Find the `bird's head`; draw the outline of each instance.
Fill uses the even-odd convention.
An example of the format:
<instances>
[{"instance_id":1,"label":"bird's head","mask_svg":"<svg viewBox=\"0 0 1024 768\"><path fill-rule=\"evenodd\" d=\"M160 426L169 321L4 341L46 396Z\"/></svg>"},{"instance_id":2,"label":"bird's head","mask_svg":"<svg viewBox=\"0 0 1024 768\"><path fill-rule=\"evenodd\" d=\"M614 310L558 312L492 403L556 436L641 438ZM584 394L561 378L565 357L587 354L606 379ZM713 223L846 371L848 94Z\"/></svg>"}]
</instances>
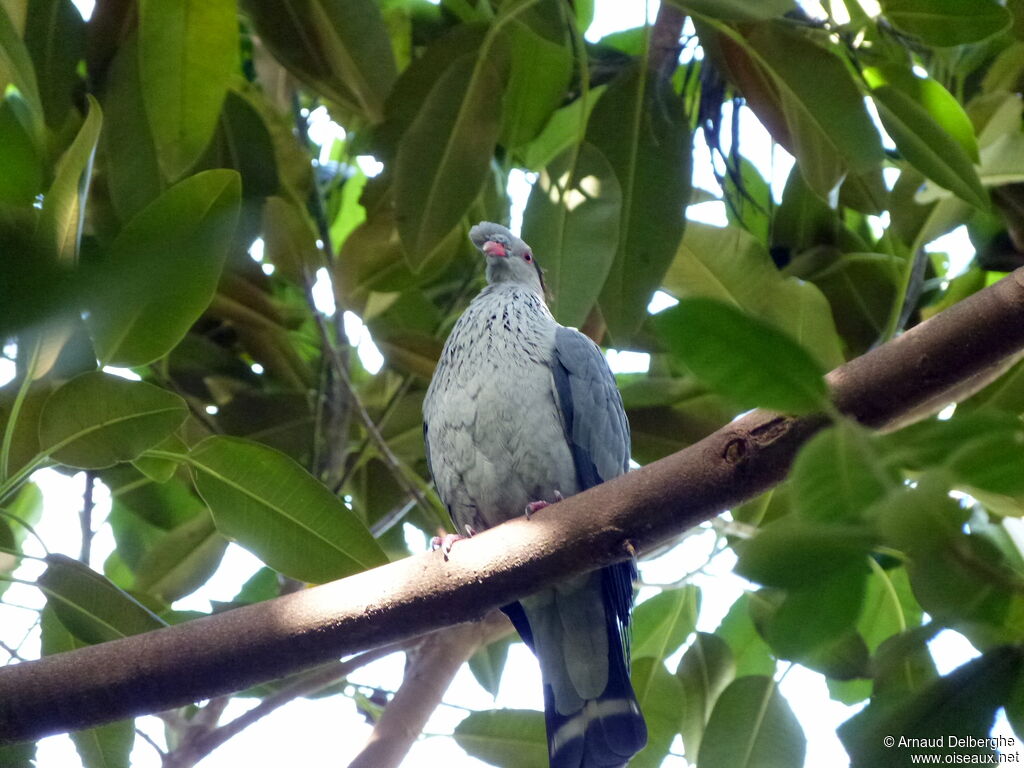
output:
<instances>
[{"instance_id":1,"label":"bird's head","mask_svg":"<svg viewBox=\"0 0 1024 768\"><path fill-rule=\"evenodd\" d=\"M543 298L545 289L541 269L537 264L530 247L522 240L511 233L507 228L493 222L482 222L470 229L470 239L486 258L486 276L489 284L504 283L515 283L528 288Z\"/></svg>"}]
</instances>

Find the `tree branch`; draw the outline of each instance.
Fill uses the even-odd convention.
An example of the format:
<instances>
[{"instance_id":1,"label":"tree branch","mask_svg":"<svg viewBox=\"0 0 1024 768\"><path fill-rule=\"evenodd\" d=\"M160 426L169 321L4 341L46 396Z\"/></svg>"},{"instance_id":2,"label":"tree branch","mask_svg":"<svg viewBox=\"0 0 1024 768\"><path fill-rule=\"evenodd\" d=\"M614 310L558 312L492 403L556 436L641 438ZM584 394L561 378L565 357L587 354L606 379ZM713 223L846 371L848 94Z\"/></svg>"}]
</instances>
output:
<instances>
[{"instance_id":1,"label":"tree branch","mask_svg":"<svg viewBox=\"0 0 1024 768\"><path fill-rule=\"evenodd\" d=\"M197 763L216 748L259 720L285 704L299 697L311 695L347 676L360 667L402 649L402 644L393 644L367 651L342 661L334 662L313 670L295 681L263 699L259 704L228 723L197 735L164 757L163 768L188 768Z\"/></svg>"},{"instance_id":2,"label":"tree branch","mask_svg":"<svg viewBox=\"0 0 1024 768\"><path fill-rule=\"evenodd\" d=\"M827 423L823 416L793 418L756 410L680 452L565 500L527 519L515 519L458 544L447 562L440 551L421 554L318 587L155 631L0 669L0 743L20 741L177 706L237 690L348 654L407 639L449 625L479 618L490 610L570 576L624 559L631 544L642 552L764 491L784 479L798 447ZM836 407L870 427L887 427L972 378L977 381L1024 348L1024 272L1023 268L884 345L830 373L829 380Z\"/></svg>"},{"instance_id":3,"label":"tree branch","mask_svg":"<svg viewBox=\"0 0 1024 768\"><path fill-rule=\"evenodd\" d=\"M682 46L680 41L686 16L685 12L664 1L659 8L656 20L652 29L648 53L648 58L651 71L658 77L666 81L671 80L677 66Z\"/></svg>"},{"instance_id":4,"label":"tree branch","mask_svg":"<svg viewBox=\"0 0 1024 768\"><path fill-rule=\"evenodd\" d=\"M363 750L350 763L349 768L397 768L423 730L429 717L437 707L457 672L478 648L512 629L509 619L497 611L491 611L483 621L462 625L428 636L410 653L403 682L394 697L388 704Z\"/></svg>"}]
</instances>

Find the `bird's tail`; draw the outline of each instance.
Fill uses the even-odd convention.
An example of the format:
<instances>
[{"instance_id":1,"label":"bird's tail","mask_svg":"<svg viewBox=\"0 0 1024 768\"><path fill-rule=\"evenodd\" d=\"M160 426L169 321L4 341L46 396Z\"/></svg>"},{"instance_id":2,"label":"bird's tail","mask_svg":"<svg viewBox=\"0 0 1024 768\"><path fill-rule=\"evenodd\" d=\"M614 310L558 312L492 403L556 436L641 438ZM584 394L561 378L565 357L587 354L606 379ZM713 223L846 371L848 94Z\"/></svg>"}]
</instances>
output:
<instances>
[{"instance_id":1,"label":"bird's tail","mask_svg":"<svg viewBox=\"0 0 1024 768\"><path fill-rule=\"evenodd\" d=\"M623 645L625 639L614 621L606 622L608 636L608 682L600 697L585 701L580 709L570 714L560 714L555 704L553 688L546 681L544 685L546 730L551 768L621 768L647 744L647 729L631 685ZM532 630L521 605L514 603L502 608L531 650L535 650Z\"/></svg>"},{"instance_id":2,"label":"bird's tail","mask_svg":"<svg viewBox=\"0 0 1024 768\"><path fill-rule=\"evenodd\" d=\"M612 645L610 664L609 682L604 692L597 698L586 701L581 709L569 715L560 714L555 707L553 691L549 685L545 685L545 715L551 768L621 768L646 745L647 730L628 676L623 656Z\"/></svg>"}]
</instances>

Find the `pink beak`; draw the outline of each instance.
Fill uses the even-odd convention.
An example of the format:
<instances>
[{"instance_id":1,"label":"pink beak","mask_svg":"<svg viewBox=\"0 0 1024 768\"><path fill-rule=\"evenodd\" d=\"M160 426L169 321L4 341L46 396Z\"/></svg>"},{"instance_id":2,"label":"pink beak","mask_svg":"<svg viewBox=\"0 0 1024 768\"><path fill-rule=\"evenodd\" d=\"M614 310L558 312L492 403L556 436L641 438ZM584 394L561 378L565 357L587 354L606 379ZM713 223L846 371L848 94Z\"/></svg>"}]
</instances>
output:
<instances>
[{"instance_id":1,"label":"pink beak","mask_svg":"<svg viewBox=\"0 0 1024 768\"><path fill-rule=\"evenodd\" d=\"M492 240L488 240L483 245L481 251L487 256L507 257L508 255L505 246L498 242Z\"/></svg>"}]
</instances>

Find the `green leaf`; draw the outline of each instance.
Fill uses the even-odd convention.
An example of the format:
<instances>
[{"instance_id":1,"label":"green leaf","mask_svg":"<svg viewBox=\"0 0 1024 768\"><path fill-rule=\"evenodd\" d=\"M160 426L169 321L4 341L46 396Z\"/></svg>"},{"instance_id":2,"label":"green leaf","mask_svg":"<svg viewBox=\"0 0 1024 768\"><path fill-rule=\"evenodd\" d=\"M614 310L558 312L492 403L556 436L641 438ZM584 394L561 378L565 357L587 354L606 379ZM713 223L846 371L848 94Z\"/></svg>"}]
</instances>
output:
<instances>
[{"instance_id":1,"label":"green leaf","mask_svg":"<svg viewBox=\"0 0 1024 768\"><path fill-rule=\"evenodd\" d=\"M9 766L9 768L34 768L37 766L36 757L36 742L24 742L16 744L0 746L0 765Z\"/></svg>"},{"instance_id":2,"label":"green leaf","mask_svg":"<svg viewBox=\"0 0 1024 768\"><path fill-rule=\"evenodd\" d=\"M41 151L44 147L43 132L43 121L44 115L35 73L30 55L9 15L8 7L0 4L0 91L6 92L7 85L13 85L28 106L31 116L31 127L30 134L36 147Z\"/></svg>"},{"instance_id":3,"label":"green leaf","mask_svg":"<svg viewBox=\"0 0 1024 768\"><path fill-rule=\"evenodd\" d=\"M153 448L157 450L180 455L178 459L143 455L136 458L132 463L142 474L157 483L165 483L173 477L180 465L185 459L188 449L187 445L176 434L172 434Z\"/></svg>"},{"instance_id":4,"label":"green leaf","mask_svg":"<svg viewBox=\"0 0 1024 768\"><path fill-rule=\"evenodd\" d=\"M266 199L263 211L263 234L265 245L264 257L291 280L301 285L306 277L314 274L322 261L315 243L315 238L309 222L303 211L295 204L283 198L274 196Z\"/></svg>"},{"instance_id":5,"label":"green leaf","mask_svg":"<svg viewBox=\"0 0 1024 768\"><path fill-rule=\"evenodd\" d=\"M600 297L600 308L614 343L624 344L647 317L646 308L652 294L659 287L682 236L684 225L683 211L690 194L690 131L682 103L666 84L649 76L641 66L633 65L610 84L591 114L586 138L608 161L618 178L622 199L617 252Z\"/></svg>"},{"instance_id":6,"label":"green leaf","mask_svg":"<svg viewBox=\"0 0 1024 768\"><path fill-rule=\"evenodd\" d=\"M76 560L60 555L50 555L45 558L48 567L38 581L44 592L48 604L64 626L79 640L87 644L94 644L149 631L167 626L161 619L107 579Z\"/></svg>"},{"instance_id":7,"label":"green leaf","mask_svg":"<svg viewBox=\"0 0 1024 768\"><path fill-rule=\"evenodd\" d=\"M1020 591L1024 589L1024 580L1007 566L999 549L984 536L965 533L963 529L970 513L948 496L947 487L940 476L922 475L915 487L894 492L876 506L879 527L888 545L908 554L907 566L915 598L928 614L943 625L957 627L969 637L985 644L1010 641L1019 636Z\"/></svg>"},{"instance_id":8,"label":"green leaf","mask_svg":"<svg viewBox=\"0 0 1024 768\"><path fill-rule=\"evenodd\" d=\"M660 661L675 652L695 629L700 603L700 589L689 585L678 589L666 590L637 606L633 614L631 652L634 659L650 656Z\"/></svg>"},{"instance_id":9,"label":"green leaf","mask_svg":"<svg viewBox=\"0 0 1024 768\"><path fill-rule=\"evenodd\" d=\"M77 67L85 51L85 24L80 13L70 0L28 0L25 29L25 45L33 61L40 88L40 96L47 123L55 129L59 128L73 103L73 90L80 80Z\"/></svg>"},{"instance_id":10,"label":"green leaf","mask_svg":"<svg viewBox=\"0 0 1024 768\"><path fill-rule=\"evenodd\" d=\"M1011 16L1007 9L994 0L881 0L882 12L891 23L905 33L919 37L927 44L942 47L959 45L980 41L1001 31L1011 24Z\"/></svg>"},{"instance_id":11,"label":"green leaf","mask_svg":"<svg viewBox=\"0 0 1024 768\"><path fill-rule=\"evenodd\" d=\"M806 739L800 725L786 701L779 692L775 681L768 677L753 676L739 678L730 684L718 699L710 718L700 747L698 763L702 768L788 768L803 765L806 751Z\"/></svg>"},{"instance_id":12,"label":"green leaf","mask_svg":"<svg viewBox=\"0 0 1024 768\"><path fill-rule=\"evenodd\" d=\"M751 604L759 599L758 595L751 593L744 593L734 603L714 634L723 639L729 646L735 662L735 674L737 678L752 675L774 675L776 662L771 650L761 637L751 618Z\"/></svg>"},{"instance_id":13,"label":"green leaf","mask_svg":"<svg viewBox=\"0 0 1024 768\"><path fill-rule=\"evenodd\" d=\"M906 568L883 569L872 561L872 571L868 578L861 614L857 621L856 628L867 652L872 654L907 630L919 627L923 613L912 593ZM888 683L890 671L902 681L916 679L918 672L915 666L922 657L932 664L927 646L923 646L913 658L894 659L879 652L872 661L874 682L867 679L845 680L829 679L828 684L831 697L849 706L864 700L874 692L879 694Z\"/></svg>"},{"instance_id":14,"label":"green leaf","mask_svg":"<svg viewBox=\"0 0 1024 768\"><path fill-rule=\"evenodd\" d=\"M243 0L243 4L262 41L276 58L293 74L324 96L340 105L344 110L358 114L375 123L382 119L384 101L393 86L396 75L395 58L379 5L371 0Z\"/></svg>"},{"instance_id":15,"label":"green leaf","mask_svg":"<svg viewBox=\"0 0 1024 768\"><path fill-rule=\"evenodd\" d=\"M280 593L279 575L272 569L264 567L256 572L243 586L232 602L238 604L250 604L276 598Z\"/></svg>"},{"instance_id":16,"label":"green leaf","mask_svg":"<svg viewBox=\"0 0 1024 768\"><path fill-rule=\"evenodd\" d=\"M630 675L639 706L646 722L648 733L647 746L628 763L633 768L658 768L668 753L679 726L679 703L682 697L682 683L666 669L662 660L648 656L634 660Z\"/></svg>"},{"instance_id":17,"label":"green leaf","mask_svg":"<svg viewBox=\"0 0 1024 768\"><path fill-rule=\"evenodd\" d=\"M519 147L537 136L553 113L564 101L573 71L573 54L565 38L566 32L558 4L548 3L511 21L506 28L512 51L510 74L504 97L504 122L501 134L501 145L510 148ZM528 18L531 23L520 21L524 17Z\"/></svg>"},{"instance_id":18,"label":"green leaf","mask_svg":"<svg viewBox=\"0 0 1024 768\"><path fill-rule=\"evenodd\" d=\"M747 408L762 407L793 413L800 413L829 408L827 390L821 367L803 348L772 326L754 319L719 301L703 298L690 298L653 318L654 327L672 354L709 387Z\"/></svg>"},{"instance_id":19,"label":"green leaf","mask_svg":"<svg viewBox=\"0 0 1024 768\"><path fill-rule=\"evenodd\" d=\"M458 25L431 41L420 56L415 57L396 81L385 102L385 120L375 131L377 150L385 161L394 158L406 132L421 112L428 97L444 74L460 59L467 55L480 59L481 49L488 37L489 26L479 22ZM494 62L504 72L506 68L508 48L498 41L500 47L491 49L499 58Z\"/></svg>"},{"instance_id":20,"label":"green leaf","mask_svg":"<svg viewBox=\"0 0 1024 768\"><path fill-rule=\"evenodd\" d=\"M878 164L883 158L880 140L863 103L863 98L843 61L831 50L818 45L799 31L781 23L769 22L756 25L745 38L745 44L758 62L769 72L779 92L780 105L791 139L790 149L797 158L800 169L811 188L825 198L842 178L847 168L856 172L868 170Z\"/></svg>"},{"instance_id":21,"label":"green leaf","mask_svg":"<svg viewBox=\"0 0 1024 768\"><path fill-rule=\"evenodd\" d=\"M214 294L233 234L238 214L241 181L235 171L211 170L190 177L168 189L129 222L114 241L105 266L111 273L110 278L117 281L113 296L104 297L90 309L89 324L98 357L105 364L131 367L145 364L166 355L182 338L207 307Z\"/></svg>"},{"instance_id":22,"label":"green leaf","mask_svg":"<svg viewBox=\"0 0 1024 768\"><path fill-rule=\"evenodd\" d=\"M104 468L120 462L133 460L146 450L161 442L184 421L188 411L185 402L175 394L141 381L131 381L100 372L87 372L67 382L49 397L40 416L39 431L41 449L55 460L70 466L88 469Z\"/></svg>"},{"instance_id":23,"label":"green leaf","mask_svg":"<svg viewBox=\"0 0 1024 768\"><path fill-rule=\"evenodd\" d=\"M874 502L883 497L890 488L898 487L899 479L878 459L878 448L867 433L859 432L856 426L840 424L818 433L800 449L790 475L792 498L796 510L809 520L854 522L862 518L864 511Z\"/></svg>"},{"instance_id":24,"label":"green leaf","mask_svg":"<svg viewBox=\"0 0 1024 768\"><path fill-rule=\"evenodd\" d=\"M111 202L122 221L128 221L164 192L164 184L158 161L153 137L149 130L140 84L137 34L132 33L121 45L107 72L103 104L106 122L101 141Z\"/></svg>"},{"instance_id":25,"label":"green leaf","mask_svg":"<svg viewBox=\"0 0 1024 768\"><path fill-rule=\"evenodd\" d=\"M44 381L33 384L22 402L17 421L13 426L8 467L8 472L12 475L37 459L40 453L39 430L39 419L46 402L55 387ZM0 407L0 422L5 432L10 426L9 421L16 392L8 392Z\"/></svg>"},{"instance_id":26,"label":"green leaf","mask_svg":"<svg viewBox=\"0 0 1024 768\"><path fill-rule=\"evenodd\" d=\"M882 643L891 637L909 628L914 628L920 624L923 612L914 599L911 590L909 577L905 568L885 570L876 566L869 577L862 610L857 626L870 651L874 652Z\"/></svg>"},{"instance_id":27,"label":"green leaf","mask_svg":"<svg viewBox=\"0 0 1024 768\"><path fill-rule=\"evenodd\" d=\"M82 761L83 768L129 768L131 751L135 740L135 729L134 720L126 719L69 734Z\"/></svg>"},{"instance_id":28,"label":"green leaf","mask_svg":"<svg viewBox=\"0 0 1024 768\"><path fill-rule=\"evenodd\" d=\"M751 315L769 321L798 341L826 368L836 367L844 361L828 301L817 287L779 272L766 247L737 225L723 228L688 221L683 239L664 279L664 287L678 298L704 296L732 304Z\"/></svg>"},{"instance_id":29,"label":"green leaf","mask_svg":"<svg viewBox=\"0 0 1024 768\"><path fill-rule=\"evenodd\" d=\"M649 463L698 441L728 422L735 414L735 407L724 399L701 388L695 390L691 385L691 392L681 398L672 406L646 407L642 406L627 406L629 420L631 427L633 456L641 463Z\"/></svg>"},{"instance_id":30,"label":"green leaf","mask_svg":"<svg viewBox=\"0 0 1024 768\"><path fill-rule=\"evenodd\" d=\"M745 0L668 0L669 4L673 5L687 12L724 21L761 21L782 16L796 8L795 0L762 0L753 4Z\"/></svg>"},{"instance_id":31,"label":"green leaf","mask_svg":"<svg viewBox=\"0 0 1024 768\"><path fill-rule=\"evenodd\" d=\"M917 77L907 69L893 65L865 69L864 76L869 85L883 124L908 162L936 183L983 210L988 207L988 199L972 163L978 161L978 150L971 123L954 97L934 80Z\"/></svg>"},{"instance_id":32,"label":"green leaf","mask_svg":"<svg viewBox=\"0 0 1024 768\"><path fill-rule=\"evenodd\" d=\"M939 677L928 644L941 631L941 625L932 622L892 636L881 644L874 655L872 662L874 669L873 694L880 701L887 699L898 699L919 691Z\"/></svg>"},{"instance_id":33,"label":"green leaf","mask_svg":"<svg viewBox=\"0 0 1024 768\"><path fill-rule=\"evenodd\" d=\"M564 325L578 327L583 324L601 292L617 250L621 193L617 179L607 161L596 148L586 142L560 155L543 171L530 192L523 220L523 239L530 244L544 270L545 285L553 297L549 304L557 320Z\"/></svg>"},{"instance_id":34,"label":"green leaf","mask_svg":"<svg viewBox=\"0 0 1024 768\"><path fill-rule=\"evenodd\" d=\"M853 632L864 601L867 574L864 564L855 564L850 567L825 576L815 583L788 590L780 604L768 620L766 630L767 640L780 658L806 662L832 643Z\"/></svg>"},{"instance_id":35,"label":"green leaf","mask_svg":"<svg viewBox=\"0 0 1024 768\"><path fill-rule=\"evenodd\" d=\"M261 200L268 196L278 194L282 184L279 175L279 165L291 162L292 158L282 154L271 131L271 124L275 116L269 114L269 105L249 89L230 89L226 95L215 135L194 169L226 168L238 171L241 179L243 198ZM293 148L303 164L309 161L297 141ZM294 140L289 131L286 139Z\"/></svg>"},{"instance_id":36,"label":"green leaf","mask_svg":"<svg viewBox=\"0 0 1024 768\"><path fill-rule=\"evenodd\" d=\"M955 755L967 762L987 762L984 758L995 752L983 741L991 731L996 712L1009 698L1012 686L1021 671L1021 652L1018 648L1007 647L997 649L963 665L950 674L936 681L914 696L875 698L869 706L840 727L839 736L851 756L853 765L886 768L909 765L909 754L948 756ZM950 740L972 737L976 743L950 748ZM919 746L900 744L900 737L920 739ZM888 735L896 739L895 745L889 746L885 740Z\"/></svg>"},{"instance_id":37,"label":"green leaf","mask_svg":"<svg viewBox=\"0 0 1024 768\"><path fill-rule=\"evenodd\" d=\"M43 497L39 486L32 482L28 482L21 486L10 502L0 509L0 544L7 548L16 552L22 551L22 545L29 533L28 526L34 526L40 518L43 508ZM19 559L4 552L0 554L0 576L11 574L20 564ZM12 584L0 577L0 598Z\"/></svg>"},{"instance_id":38,"label":"green leaf","mask_svg":"<svg viewBox=\"0 0 1024 768\"><path fill-rule=\"evenodd\" d=\"M825 250L821 247L838 243L841 229L838 212L809 187L803 175L795 168L788 174L780 203L772 218L770 243L772 247L787 249L794 257L793 262L807 257L805 252ZM785 271L803 277L802 271L796 271L791 263Z\"/></svg>"},{"instance_id":39,"label":"green leaf","mask_svg":"<svg viewBox=\"0 0 1024 768\"><path fill-rule=\"evenodd\" d=\"M581 97L554 112L538 136L532 141L518 150L523 166L539 172L561 154L580 142L590 115L608 86L600 85L590 90L586 101Z\"/></svg>"},{"instance_id":40,"label":"green leaf","mask_svg":"<svg viewBox=\"0 0 1024 768\"><path fill-rule=\"evenodd\" d=\"M728 165L735 166L737 170L726 175L723 181L723 196L729 225L737 225L750 234L760 243L770 242L772 225L771 214L775 207L769 184L753 164L734 148L727 161Z\"/></svg>"},{"instance_id":41,"label":"green leaf","mask_svg":"<svg viewBox=\"0 0 1024 768\"><path fill-rule=\"evenodd\" d=\"M951 539L959 535L968 518L968 513L949 497L946 486L940 476L929 474L920 478L914 487L902 487L889 494L873 511L882 534L891 546L911 552L930 553L945 546Z\"/></svg>"},{"instance_id":42,"label":"green leaf","mask_svg":"<svg viewBox=\"0 0 1024 768\"><path fill-rule=\"evenodd\" d=\"M548 764L548 754L543 713L533 710L521 710L503 709L498 710L474 712L460 722L453 734L457 744L473 757L503 768L546 768Z\"/></svg>"},{"instance_id":43,"label":"green leaf","mask_svg":"<svg viewBox=\"0 0 1024 768\"><path fill-rule=\"evenodd\" d=\"M203 441L192 450L190 458L195 470L196 486L213 513L215 523L222 534L252 550L270 566L293 578L308 582L322 583L386 563L387 559L377 543L356 516L333 494L292 459L270 448L241 439L215 436Z\"/></svg>"},{"instance_id":44,"label":"green leaf","mask_svg":"<svg viewBox=\"0 0 1024 768\"><path fill-rule=\"evenodd\" d=\"M12 92L0 104L0 166L5 170L0 176L0 203L30 207L43 184L43 162L31 135L32 117L24 100Z\"/></svg>"},{"instance_id":45,"label":"green leaf","mask_svg":"<svg viewBox=\"0 0 1024 768\"><path fill-rule=\"evenodd\" d=\"M44 198L38 225L38 232L46 252L54 254L57 260L73 263L77 261L94 156L103 120L99 104L91 94L87 96L89 107L88 114L77 136L60 161L54 181Z\"/></svg>"},{"instance_id":46,"label":"green leaf","mask_svg":"<svg viewBox=\"0 0 1024 768\"><path fill-rule=\"evenodd\" d=\"M420 112L404 136L398 151L395 167L395 203L398 226L409 264L418 270L462 219L479 194L487 175L501 125L503 77L491 62L490 53L485 50L478 55L465 55L456 60L444 73L430 92Z\"/></svg>"},{"instance_id":47,"label":"green leaf","mask_svg":"<svg viewBox=\"0 0 1024 768\"><path fill-rule=\"evenodd\" d=\"M817 583L835 573L858 566L866 567L866 557L874 542L876 536L865 526L830 524L812 524L788 516L761 528L755 537L737 546L739 557L736 572L751 580L764 585L788 588L796 588Z\"/></svg>"},{"instance_id":48,"label":"green leaf","mask_svg":"<svg viewBox=\"0 0 1024 768\"><path fill-rule=\"evenodd\" d=\"M1004 422L1005 428L975 439L956 450L948 459L949 465L958 482L984 491L1011 496L1024 495L1024 432L1019 423L1007 414Z\"/></svg>"},{"instance_id":49,"label":"green leaf","mask_svg":"<svg viewBox=\"0 0 1024 768\"><path fill-rule=\"evenodd\" d=\"M680 733L682 737L687 760L696 765L699 748L707 722L718 698L722 692L735 677L736 669L732 653L727 643L715 634L697 633L695 640L679 662L676 674L683 687Z\"/></svg>"},{"instance_id":50,"label":"green leaf","mask_svg":"<svg viewBox=\"0 0 1024 768\"><path fill-rule=\"evenodd\" d=\"M89 729L72 732L70 736L85 768L128 768L130 764L130 753L135 739L134 719L125 719ZM74 650L87 645L67 630L49 606L41 613L41 643L43 656ZM3 759L4 753L0 752L0 765L9 766Z\"/></svg>"},{"instance_id":51,"label":"green leaf","mask_svg":"<svg viewBox=\"0 0 1024 768\"><path fill-rule=\"evenodd\" d=\"M953 418L946 420L932 418L912 425L881 438L881 445L891 461L911 470L920 471L934 467L949 466L951 457L959 450L984 441L992 435L1013 435L1017 430L1014 416L1010 413L1001 412L994 407L990 406L982 409L975 409L963 412L958 408Z\"/></svg>"},{"instance_id":52,"label":"green leaf","mask_svg":"<svg viewBox=\"0 0 1024 768\"><path fill-rule=\"evenodd\" d=\"M495 698L498 694L510 644L515 641L515 637L509 634L479 649L468 661L470 669L480 686Z\"/></svg>"},{"instance_id":53,"label":"green leaf","mask_svg":"<svg viewBox=\"0 0 1024 768\"><path fill-rule=\"evenodd\" d=\"M358 170L346 179L340 191L336 191L330 199L330 212L331 216L330 233L331 242L337 247L344 245L349 235L366 220L366 211L359 201L369 179L362 170Z\"/></svg>"},{"instance_id":54,"label":"green leaf","mask_svg":"<svg viewBox=\"0 0 1024 768\"><path fill-rule=\"evenodd\" d=\"M213 135L230 80L238 69L237 10L235 0L142 0L139 4L139 76L144 105L160 165L167 178L172 181L179 179L201 155Z\"/></svg>"},{"instance_id":55,"label":"green leaf","mask_svg":"<svg viewBox=\"0 0 1024 768\"><path fill-rule=\"evenodd\" d=\"M154 595L169 604L191 593L207 582L219 566L228 543L226 539L218 533L209 514L204 513L166 533L144 554L134 569L135 575L134 589Z\"/></svg>"},{"instance_id":56,"label":"green leaf","mask_svg":"<svg viewBox=\"0 0 1024 768\"><path fill-rule=\"evenodd\" d=\"M848 356L863 354L877 343L884 331L895 298L903 264L903 260L887 254L856 252L840 254L833 248L813 248L796 256L785 269L787 273L814 284L805 286L818 289L824 296L835 320L835 327L845 344ZM776 310L780 310L780 304L775 303Z\"/></svg>"}]
</instances>

